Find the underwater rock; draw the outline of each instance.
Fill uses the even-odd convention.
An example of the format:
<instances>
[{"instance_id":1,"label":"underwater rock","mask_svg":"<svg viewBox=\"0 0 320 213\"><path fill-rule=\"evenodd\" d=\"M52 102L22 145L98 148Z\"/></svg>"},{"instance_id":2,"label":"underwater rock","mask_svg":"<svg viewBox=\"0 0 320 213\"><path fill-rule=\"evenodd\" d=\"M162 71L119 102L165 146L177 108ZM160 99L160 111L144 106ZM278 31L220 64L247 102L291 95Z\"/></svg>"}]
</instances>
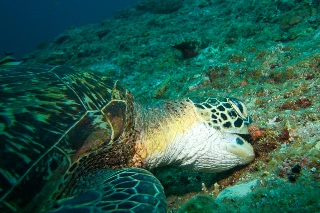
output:
<instances>
[{"instance_id":1,"label":"underwater rock","mask_svg":"<svg viewBox=\"0 0 320 213\"><path fill-rule=\"evenodd\" d=\"M251 193L253 188L256 187L259 182L260 181L256 179L251 181L250 182L232 186L225 189L221 192L219 194L216 199L219 201L223 201L225 199L237 199L242 198L246 196Z\"/></svg>"}]
</instances>

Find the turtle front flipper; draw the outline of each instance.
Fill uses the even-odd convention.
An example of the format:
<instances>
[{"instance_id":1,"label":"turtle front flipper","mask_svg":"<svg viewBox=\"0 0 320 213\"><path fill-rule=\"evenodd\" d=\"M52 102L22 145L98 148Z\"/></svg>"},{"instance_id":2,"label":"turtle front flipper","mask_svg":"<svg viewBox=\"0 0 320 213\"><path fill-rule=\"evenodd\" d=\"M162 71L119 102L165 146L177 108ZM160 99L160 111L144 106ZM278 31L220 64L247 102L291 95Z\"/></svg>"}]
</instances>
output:
<instances>
[{"instance_id":1,"label":"turtle front flipper","mask_svg":"<svg viewBox=\"0 0 320 213\"><path fill-rule=\"evenodd\" d=\"M93 185L92 189L76 196L73 196L59 200L54 203L52 209L48 212L53 213L90 212L126 212L130 213L141 212L153 212L157 213L166 212L166 203L165 196L162 185L160 183L151 173L143 169L135 168L128 168L112 171L100 171L93 174L97 179L96 181L91 179L91 175L88 176L87 180L81 180L80 182L84 183L84 188L90 187L90 185ZM102 178L104 180L99 183ZM94 181L95 183L89 182Z\"/></svg>"}]
</instances>

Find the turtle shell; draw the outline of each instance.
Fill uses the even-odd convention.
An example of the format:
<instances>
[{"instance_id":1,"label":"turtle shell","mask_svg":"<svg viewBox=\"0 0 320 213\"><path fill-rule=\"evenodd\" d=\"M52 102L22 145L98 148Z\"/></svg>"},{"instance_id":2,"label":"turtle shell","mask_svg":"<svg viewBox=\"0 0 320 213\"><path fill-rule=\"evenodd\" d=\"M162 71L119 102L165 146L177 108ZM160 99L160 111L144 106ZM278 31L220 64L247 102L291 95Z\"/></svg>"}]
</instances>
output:
<instances>
[{"instance_id":1,"label":"turtle shell","mask_svg":"<svg viewBox=\"0 0 320 213\"><path fill-rule=\"evenodd\" d=\"M61 186L64 176L70 168L79 159L108 145L117 140L124 130L126 123L126 108L128 92L117 82L99 73L89 72L78 72L71 68L62 66L52 67L46 66L38 67L16 66L1 66L0 71L0 142L0 202L0 212L13 212L17 211L34 212L37 207L46 202L49 196Z\"/></svg>"}]
</instances>

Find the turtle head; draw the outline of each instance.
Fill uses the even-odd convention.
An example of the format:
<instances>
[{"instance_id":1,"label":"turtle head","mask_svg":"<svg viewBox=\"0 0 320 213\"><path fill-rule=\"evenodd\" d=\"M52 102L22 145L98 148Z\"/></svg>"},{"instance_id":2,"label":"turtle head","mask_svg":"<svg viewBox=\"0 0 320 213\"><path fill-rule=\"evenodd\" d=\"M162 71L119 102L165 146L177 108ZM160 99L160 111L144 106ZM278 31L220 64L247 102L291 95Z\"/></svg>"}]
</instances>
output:
<instances>
[{"instance_id":1,"label":"turtle head","mask_svg":"<svg viewBox=\"0 0 320 213\"><path fill-rule=\"evenodd\" d=\"M206 149L207 153L203 153L198 160L199 164L193 170L202 170L211 172L227 170L228 169L238 165L242 165L250 163L255 157L252 145L242 136L248 135L248 126L252 121L250 116L248 116L246 107L240 100L233 98L209 98L203 101L192 101L195 107L196 113L199 117L199 124L196 125L196 128L201 128L198 130L200 136L202 134L206 135L207 139L197 140L207 147Z\"/></svg>"},{"instance_id":2,"label":"turtle head","mask_svg":"<svg viewBox=\"0 0 320 213\"><path fill-rule=\"evenodd\" d=\"M252 122L247 113L245 105L239 100L232 98L209 98L204 100L194 100L188 99L183 102L176 102L169 107L165 114L167 118L161 121L159 127L152 128L149 140L146 163L148 167L156 167L164 165L173 165L189 169L195 171L200 171L213 173L223 171L239 165L249 164L254 158L253 146L242 136L248 134L248 125Z\"/></svg>"}]
</instances>

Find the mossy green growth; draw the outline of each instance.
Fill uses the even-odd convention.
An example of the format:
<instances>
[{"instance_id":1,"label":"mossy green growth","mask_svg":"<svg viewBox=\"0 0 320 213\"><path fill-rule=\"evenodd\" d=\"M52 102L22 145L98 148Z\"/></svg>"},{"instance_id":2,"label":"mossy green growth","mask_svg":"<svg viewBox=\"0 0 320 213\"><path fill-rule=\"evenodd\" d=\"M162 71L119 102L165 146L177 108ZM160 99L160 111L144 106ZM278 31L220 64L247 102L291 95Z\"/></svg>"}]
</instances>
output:
<instances>
[{"instance_id":1,"label":"mossy green growth","mask_svg":"<svg viewBox=\"0 0 320 213\"><path fill-rule=\"evenodd\" d=\"M217 202L215 200L211 195L197 195L188 201L179 209L177 213L199 213L199 212L203 213L222 212L220 213L230 212L224 205Z\"/></svg>"},{"instance_id":2,"label":"mossy green growth","mask_svg":"<svg viewBox=\"0 0 320 213\"><path fill-rule=\"evenodd\" d=\"M320 194L320 186L317 181L307 177L300 177L297 182L292 183L287 180L279 178L272 178L259 180L260 184L253 188L252 187L252 192L243 197L235 198L234 196L229 198L227 197L218 200L211 196L207 195L199 195L194 197L187 202L179 209L178 213L206 212L211 213L217 212L221 213L228 212L246 213L255 212L274 212L318 212L320 208L320 204L319 200Z\"/></svg>"}]
</instances>

